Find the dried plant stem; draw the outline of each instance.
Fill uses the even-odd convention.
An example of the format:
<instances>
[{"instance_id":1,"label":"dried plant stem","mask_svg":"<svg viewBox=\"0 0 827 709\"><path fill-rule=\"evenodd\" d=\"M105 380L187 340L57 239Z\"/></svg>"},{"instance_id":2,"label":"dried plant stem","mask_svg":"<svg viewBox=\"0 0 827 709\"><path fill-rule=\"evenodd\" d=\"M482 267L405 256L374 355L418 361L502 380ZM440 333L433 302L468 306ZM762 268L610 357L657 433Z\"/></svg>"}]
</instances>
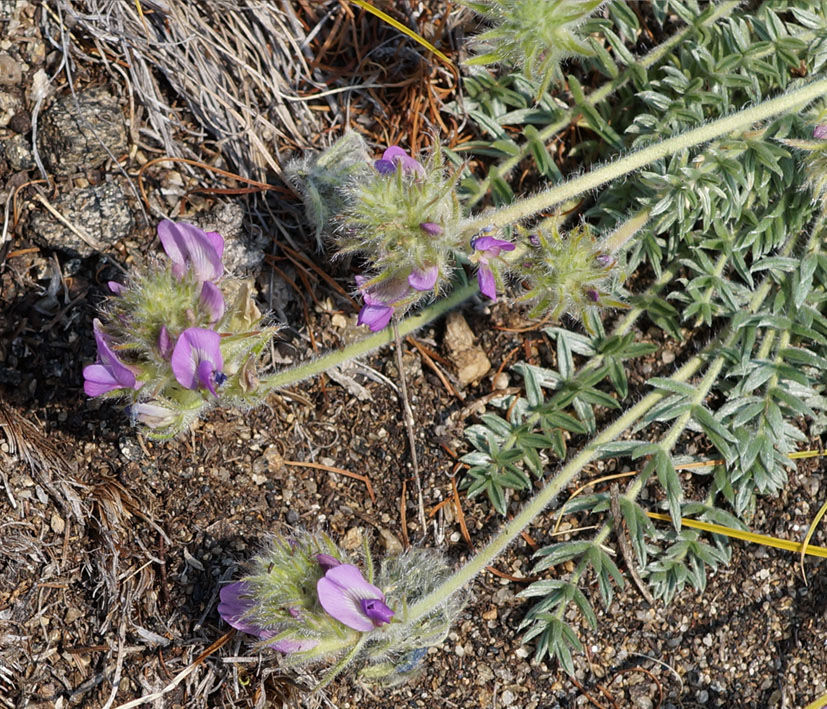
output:
<instances>
[{"instance_id":1,"label":"dried plant stem","mask_svg":"<svg viewBox=\"0 0 827 709\"><path fill-rule=\"evenodd\" d=\"M408 396L402 353L402 343L399 331L399 320L393 319L393 329L395 340L395 349L397 366L399 374L400 390L400 397L410 450L412 468L417 496L418 519L423 538L427 531L423 497L414 430L414 419Z\"/></svg>"}]
</instances>

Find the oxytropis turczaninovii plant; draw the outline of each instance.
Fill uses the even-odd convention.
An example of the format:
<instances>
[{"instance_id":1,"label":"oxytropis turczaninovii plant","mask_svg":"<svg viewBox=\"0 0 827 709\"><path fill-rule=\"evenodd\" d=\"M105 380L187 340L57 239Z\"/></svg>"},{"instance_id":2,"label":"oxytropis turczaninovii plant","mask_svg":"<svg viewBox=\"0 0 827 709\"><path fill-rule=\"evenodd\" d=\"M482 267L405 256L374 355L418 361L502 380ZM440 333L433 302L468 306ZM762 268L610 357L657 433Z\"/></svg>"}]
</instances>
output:
<instances>
[{"instance_id":1,"label":"oxytropis turczaninovii plant","mask_svg":"<svg viewBox=\"0 0 827 709\"><path fill-rule=\"evenodd\" d=\"M254 301L250 283L225 275L222 260L225 240L216 232L206 232L190 224L165 220L158 225L158 235L169 262L165 265L154 263L144 272L132 271L126 283L109 282L112 294L105 307L106 324L95 318L93 325L99 361L84 368L84 392L91 397L103 396L127 399L130 416L157 437L168 437L188 428L196 418L216 403L246 405L260 401L258 366L259 355L278 328L262 325L262 316Z\"/></svg>"},{"instance_id":2,"label":"oxytropis turczaninovii plant","mask_svg":"<svg viewBox=\"0 0 827 709\"><path fill-rule=\"evenodd\" d=\"M365 679L391 686L406 680L416 672L428 649L442 642L463 606L462 594L453 595L424 613L415 615L410 610L450 575L450 569L440 555L433 551L414 549L384 559L376 570L367 543L360 559L352 559L326 536L298 533L289 538L276 538L267 550L252 561L250 573L241 581L224 586L220 593L219 615L231 626L259 639L262 644L283 653L288 666L325 663L331 666L321 684L325 684L348 666Z\"/></svg>"}]
</instances>

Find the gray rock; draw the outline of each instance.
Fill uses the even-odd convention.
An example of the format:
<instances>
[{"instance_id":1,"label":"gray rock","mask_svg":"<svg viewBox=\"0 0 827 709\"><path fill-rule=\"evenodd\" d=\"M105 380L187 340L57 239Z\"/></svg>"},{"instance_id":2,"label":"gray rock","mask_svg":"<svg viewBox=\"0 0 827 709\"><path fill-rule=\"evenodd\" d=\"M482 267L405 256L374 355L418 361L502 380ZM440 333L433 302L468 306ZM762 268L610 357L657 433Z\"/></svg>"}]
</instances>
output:
<instances>
[{"instance_id":1,"label":"gray rock","mask_svg":"<svg viewBox=\"0 0 827 709\"><path fill-rule=\"evenodd\" d=\"M109 153L117 157L127 151L128 145L124 118L116 99L101 86L77 93L77 101L71 93L55 101L44 113L41 120L38 138L39 151L50 170L56 175L68 175L78 171L101 167L109 158Z\"/></svg>"},{"instance_id":2,"label":"gray rock","mask_svg":"<svg viewBox=\"0 0 827 709\"><path fill-rule=\"evenodd\" d=\"M60 196L52 205L70 223L87 235L92 243L88 243L55 218L45 208L32 215L30 222L32 237L43 246L66 253L71 256L88 257L99 251L110 247L130 234L134 227L134 219L123 191L117 183L111 182L100 186L76 189Z\"/></svg>"},{"instance_id":3,"label":"gray rock","mask_svg":"<svg viewBox=\"0 0 827 709\"><path fill-rule=\"evenodd\" d=\"M7 86L18 86L22 80L23 72L22 63L16 60L7 53L0 53L0 85Z\"/></svg>"},{"instance_id":4,"label":"gray rock","mask_svg":"<svg viewBox=\"0 0 827 709\"><path fill-rule=\"evenodd\" d=\"M19 98L12 93L0 91L0 129L8 126L12 119L22 108L22 104Z\"/></svg>"},{"instance_id":5,"label":"gray rock","mask_svg":"<svg viewBox=\"0 0 827 709\"><path fill-rule=\"evenodd\" d=\"M29 141L25 136L17 134L10 137L1 144L5 154L5 157L14 172L29 170L35 167L35 162Z\"/></svg>"}]
</instances>

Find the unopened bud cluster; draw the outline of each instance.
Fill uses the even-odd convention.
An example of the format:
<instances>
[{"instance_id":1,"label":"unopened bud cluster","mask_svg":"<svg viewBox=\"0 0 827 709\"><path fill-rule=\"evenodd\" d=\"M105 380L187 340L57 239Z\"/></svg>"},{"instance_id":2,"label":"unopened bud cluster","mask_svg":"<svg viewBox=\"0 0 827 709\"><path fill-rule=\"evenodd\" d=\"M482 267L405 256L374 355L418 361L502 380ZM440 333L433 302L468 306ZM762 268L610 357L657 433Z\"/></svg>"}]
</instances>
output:
<instances>
[{"instance_id":1,"label":"unopened bud cluster","mask_svg":"<svg viewBox=\"0 0 827 709\"><path fill-rule=\"evenodd\" d=\"M259 385L257 370L259 355L277 329L262 326L262 317L254 302L249 282L226 278L222 261L224 241L216 232L205 232L190 224L164 221L158 225L158 234L169 261L166 265L152 265L145 273L134 272L126 283L109 282L112 296L105 307L106 324L95 318L93 325L97 349L97 362L84 368L84 390L89 397L104 396L125 398L133 421L150 429L153 437L169 437L189 427L200 414L217 403L246 405L257 401Z\"/></svg>"},{"instance_id":2,"label":"unopened bud cluster","mask_svg":"<svg viewBox=\"0 0 827 709\"><path fill-rule=\"evenodd\" d=\"M468 61L469 65L501 64L523 70L528 80L539 81L538 98L544 93L552 79L563 78L560 66L564 59L575 56L589 56L593 54L585 37L579 31L579 26L606 0L462 0L464 4L488 21L492 27L473 38L472 43L478 54Z\"/></svg>"},{"instance_id":3,"label":"unopened bud cluster","mask_svg":"<svg viewBox=\"0 0 827 709\"><path fill-rule=\"evenodd\" d=\"M560 231L554 222L535 229L525 236L527 247L524 256L513 266L518 269L525 293L518 299L532 303L529 318L549 314L552 319L557 319L566 313L587 323L583 316L587 310L603 307L626 307L623 303L609 296L617 276L617 263L613 255L594 235L590 227L586 223L576 227L564 235Z\"/></svg>"},{"instance_id":4,"label":"unopened bud cluster","mask_svg":"<svg viewBox=\"0 0 827 709\"><path fill-rule=\"evenodd\" d=\"M409 618L408 609L447 577L450 571L440 556L428 550L412 550L386 558L376 570L367 548L362 559L352 559L324 535L298 534L290 538L277 538L266 552L253 560L251 573L242 580L222 587L219 614L231 626L259 639L261 644L285 654L287 665L333 662L342 658L365 679L385 684L395 684L406 680L415 673L428 648L442 642L463 605L460 597L453 597L416 619Z\"/></svg>"}]
</instances>

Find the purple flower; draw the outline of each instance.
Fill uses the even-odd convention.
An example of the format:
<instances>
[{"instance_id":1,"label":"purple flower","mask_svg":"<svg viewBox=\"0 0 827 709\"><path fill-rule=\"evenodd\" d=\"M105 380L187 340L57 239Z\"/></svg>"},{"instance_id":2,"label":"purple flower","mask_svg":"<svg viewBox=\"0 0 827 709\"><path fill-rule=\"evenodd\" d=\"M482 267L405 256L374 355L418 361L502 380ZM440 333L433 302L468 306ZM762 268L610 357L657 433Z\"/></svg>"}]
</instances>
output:
<instances>
[{"instance_id":1,"label":"purple flower","mask_svg":"<svg viewBox=\"0 0 827 709\"><path fill-rule=\"evenodd\" d=\"M254 605L248 585L244 582L236 582L223 587L220 592L220 602L218 606L218 611L223 620L235 629L265 640L278 634L272 630L262 628L244 617ZM310 639L283 639L270 643L270 647L286 654L310 650L318 644L318 640Z\"/></svg>"},{"instance_id":2,"label":"purple flower","mask_svg":"<svg viewBox=\"0 0 827 709\"><path fill-rule=\"evenodd\" d=\"M423 222L419 224L422 231L431 236L437 236L442 235L443 231L442 227L438 224L431 222Z\"/></svg>"},{"instance_id":3,"label":"purple flower","mask_svg":"<svg viewBox=\"0 0 827 709\"><path fill-rule=\"evenodd\" d=\"M585 289L585 294L588 300L594 303L600 303L600 293L596 289L592 288Z\"/></svg>"},{"instance_id":4,"label":"purple flower","mask_svg":"<svg viewBox=\"0 0 827 709\"><path fill-rule=\"evenodd\" d=\"M516 248L513 243L490 236L483 236L471 240L471 245L474 250L479 253L477 274L480 291L494 302L497 298L496 287L496 280L493 272L489 265L489 259L498 257L501 251L512 251Z\"/></svg>"},{"instance_id":5,"label":"purple flower","mask_svg":"<svg viewBox=\"0 0 827 709\"><path fill-rule=\"evenodd\" d=\"M381 330L387 326L395 310L395 305L402 300L410 293L411 287L406 279L388 279L374 286L364 287L368 279L362 276L356 276L357 285L362 292L365 304L360 311L357 324L366 325L374 332Z\"/></svg>"},{"instance_id":6,"label":"purple flower","mask_svg":"<svg viewBox=\"0 0 827 709\"><path fill-rule=\"evenodd\" d=\"M202 307L209 315L211 324L216 322L221 319L225 311L225 303L223 295L220 289L213 283L209 281L205 281L202 286L200 297L200 302Z\"/></svg>"},{"instance_id":7,"label":"purple flower","mask_svg":"<svg viewBox=\"0 0 827 709\"><path fill-rule=\"evenodd\" d=\"M175 345L170 362L173 373L177 381L187 389L196 389L203 387L209 390L216 397L215 385L223 383L226 377L221 371L223 367L223 359L220 347L220 335L215 331L203 328L188 328L181 333Z\"/></svg>"},{"instance_id":8,"label":"purple flower","mask_svg":"<svg viewBox=\"0 0 827 709\"><path fill-rule=\"evenodd\" d=\"M128 289L124 285L119 283L115 281L108 281L107 284L108 287L111 292L116 295L121 295Z\"/></svg>"},{"instance_id":9,"label":"purple flower","mask_svg":"<svg viewBox=\"0 0 827 709\"><path fill-rule=\"evenodd\" d=\"M325 572L334 567L341 565L341 562L333 556L329 554L324 553L320 553L315 556L319 564Z\"/></svg>"},{"instance_id":10,"label":"purple flower","mask_svg":"<svg viewBox=\"0 0 827 709\"><path fill-rule=\"evenodd\" d=\"M223 274L222 260L224 245L224 239L217 232L206 232L193 225L183 222L176 223L169 220L162 220L157 229L159 238L165 251L173 263L172 268L173 274L181 280L187 271L191 271L198 282L215 281Z\"/></svg>"},{"instance_id":11,"label":"purple flower","mask_svg":"<svg viewBox=\"0 0 827 709\"><path fill-rule=\"evenodd\" d=\"M819 125L814 127L813 134L814 139L827 139L827 124L823 125Z\"/></svg>"},{"instance_id":12,"label":"purple flower","mask_svg":"<svg viewBox=\"0 0 827 709\"><path fill-rule=\"evenodd\" d=\"M84 390L88 397L95 397L119 389L131 389L138 390L140 386L133 370L122 362L111 348L99 320L95 319L92 324L97 348L98 362L84 368L83 372L84 380Z\"/></svg>"},{"instance_id":13,"label":"purple flower","mask_svg":"<svg viewBox=\"0 0 827 709\"><path fill-rule=\"evenodd\" d=\"M383 624L389 623L394 613L385 603L385 596L379 588L367 582L358 568L349 564L341 564L328 570L317 583L317 592L320 604L329 615L350 628L363 632L369 631Z\"/></svg>"},{"instance_id":14,"label":"purple flower","mask_svg":"<svg viewBox=\"0 0 827 709\"><path fill-rule=\"evenodd\" d=\"M138 422L152 429L168 426L176 421L178 414L174 411L163 406L151 403L136 403L127 408L133 423Z\"/></svg>"},{"instance_id":15,"label":"purple flower","mask_svg":"<svg viewBox=\"0 0 827 709\"><path fill-rule=\"evenodd\" d=\"M410 286L416 290L421 291L427 291L433 289L436 283L439 273L438 267L436 265L423 269L414 269L409 275L407 280Z\"/></svg>"},{"instance_id":16,"label":"purple flower","mask_svg":"<svg viewBox=\"0 0 827 709\"><path fill-rule=\"evenodd\" d=\"M383 154L382 159L375 161L374 166L378 173L385 175L389 175L394 173L399 165L401 165L403 174L411 174L415 173L421 176L425 176L425 169L418 161L408 155L406 151L396 145L388 147Z\"/></svg>"}]
</instances>

